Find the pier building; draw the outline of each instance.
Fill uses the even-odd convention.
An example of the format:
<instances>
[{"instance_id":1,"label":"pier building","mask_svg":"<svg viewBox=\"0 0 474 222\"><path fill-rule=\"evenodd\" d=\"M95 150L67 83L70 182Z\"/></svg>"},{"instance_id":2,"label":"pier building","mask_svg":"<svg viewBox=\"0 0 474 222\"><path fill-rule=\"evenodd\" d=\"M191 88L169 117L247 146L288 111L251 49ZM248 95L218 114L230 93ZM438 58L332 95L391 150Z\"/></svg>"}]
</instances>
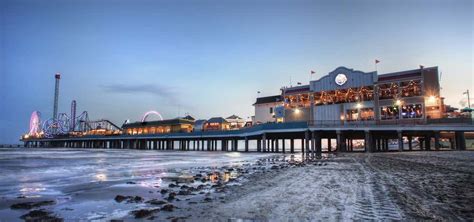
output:
<instances>
[{"instance_id":1,"label":"pier building","mask_svg":"<svg viewBox=\"0 0 474 222\"><path fill-rule=\"evenodd\" d=\"M431 67L379 75L375 72L363 72L344 67L340 67L320 78L310 82L309 86L301 86L284 88L283 93L285 112L285 121L308 121L314 124L321 124L327 122L339 122L343 124L357 124L361 122L365 124L382 124L427 123L435 119L440 119L444 117L444 107L443 99L440 95L440 88L437 67Z\"/></svg>"},{"instance_id":2,"label":"pier building","mask_svg":"<svg viewBox=\"0 0 474 222\"><path fill-rule=\"evenodd\" d=\"M451 149L464 150L468 147L474 147L474 127L471 114L452 115L453 109L444 105L444 99L441 95L437 67L430 67L378 75L378 72L365 72L343 67L339 67L309 84L282 88L280 95L257 98L254 104L255 112L252 125L241 126L241 119L233 115L227 119L220 117L195 121L194 118L180 118L168 120L147 121L147 116L151 114L163 117L156 111L146 112L141 122L125 123L120 129L109 121L90 121L86 118L78 118L78 130L57 136L40 132L33 127L34 136L25 135L22 139L26 147L118 148L169 150L248 151L267 152L295 152L300 151L307 156L325 152L374 152ZM103 129L119 133L101 135L92 133ZM32 118L30 126L39 126L37 118ZM59 118L58 123L68 122ZM53 128L59 124L50 124ZM395 148L389 144L396 144Z\"/></svg>"}]
</instances>

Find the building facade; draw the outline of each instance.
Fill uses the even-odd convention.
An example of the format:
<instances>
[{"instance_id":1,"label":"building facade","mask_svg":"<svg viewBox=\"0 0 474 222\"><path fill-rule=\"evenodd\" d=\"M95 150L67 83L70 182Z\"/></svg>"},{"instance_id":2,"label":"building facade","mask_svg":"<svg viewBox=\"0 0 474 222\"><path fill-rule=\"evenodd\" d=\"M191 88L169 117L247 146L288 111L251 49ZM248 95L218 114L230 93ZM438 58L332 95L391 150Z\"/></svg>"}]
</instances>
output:
<instances>
[{"instance_id":1,"label":"building facade","mask_svg":"<svg viewBox=\"0 0 474 222\"><path fill-rule=\"evenodd\" d=\"M312 82L307 86L301 86L284 88L283 93L285 112L284 122L301 121L308 121L315 124L322 123L340 123L345 124L361 122L379 124L388 124L408 122L422 123L443 117L444 111L443 99L440 95L440 88L437 67L423 68L379 75L375 72L363 72L344 67L340 67L320 78Z\"/></svg>"},{"instance_id":2,"label":"building facade","mask_svg":"<svg viewBox=\"0 0 474 222\"><path fill-rule=\"evenodd\" d=\"M275 115L275 109L280 106L283 106L283 97L280 95L274 95L276 96L261 97L257 98L256 102L253 105L255 109L255 114L253 118L252 119L252 123L253 125L271 122L276 122L277 120L276 116Z\"/></svg>"},{"instance_id":3,"label":"building facade","mask_svg":"<svg viewBox=\"0 0 474 222\"><path fill-rule=\"evenodd\" d=\"M130 135L152 134L175 133L180 133L184 132L188 133L193 131L194 121L186 119L180 118L176 119L172 119L155 121L140 122L126 123L122 127L124 133Z\"/></svg>"}]
</instances>

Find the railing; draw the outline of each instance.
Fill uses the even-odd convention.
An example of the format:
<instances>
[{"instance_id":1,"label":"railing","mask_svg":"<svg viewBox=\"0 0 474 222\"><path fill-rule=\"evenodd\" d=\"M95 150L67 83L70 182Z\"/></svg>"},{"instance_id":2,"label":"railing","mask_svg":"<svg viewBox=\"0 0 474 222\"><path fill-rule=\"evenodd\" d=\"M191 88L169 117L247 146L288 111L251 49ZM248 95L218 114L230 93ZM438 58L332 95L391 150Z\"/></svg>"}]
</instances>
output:
<instances>
[{"instance_id":1,"label":"railing","mask_svg":"<svg viewBox=\"0 0 474 222\"><path fill-rule=\"evenodd\" d=\"M472 118L442 118L438 119L427 119L427 124L455 124L470 125L474 125L474 122Z\"/></svg>"},{"instance_id":2,"label":"railing","mask_svg":"<svg viewBox=\"0 0 474 222\"><path fill-rule=\"evenodd\" d=\"M442 124L447 125L474 125L474 121L470 118L441 118L439 119L415 119L381 120L368 120L354 121L332 120L321 120L309 121L307 125L314 127L337 127L341 126L356 127L385 126L407 126L430 125Z\"/></svg>"}]
</instances>

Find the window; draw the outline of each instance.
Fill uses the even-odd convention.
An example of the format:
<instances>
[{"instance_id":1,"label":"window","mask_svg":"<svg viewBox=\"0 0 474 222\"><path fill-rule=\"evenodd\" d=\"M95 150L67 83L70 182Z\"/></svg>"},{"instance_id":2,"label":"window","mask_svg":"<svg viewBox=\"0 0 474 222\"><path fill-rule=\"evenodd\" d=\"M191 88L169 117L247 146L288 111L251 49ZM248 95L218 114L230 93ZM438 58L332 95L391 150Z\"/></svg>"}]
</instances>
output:
<instances>
[{"instance_id":1,"label":"window","mask_svg":"<svg viewBox=\"0 0 474 222\"><path fill-rule=\"evenodd\" d=\"M384 106L380 108L380 116L381 120L392 120L399 119L399 110L398 106Z\"/></svg>"},{"instance_id":2,"label":"window","mask_svg":"<svg viewBox=\"0 0 474 222\"><path fill-rule=\"evenodd\" d=\"M412 81L402 82L401 85L401 95L402 97L406 97L421 96L422 94L421 89L422 89L420 80L410 80Z\"/></svg>"},{"instance_id":3,"label":"window","mask_svg":"<svg viewBox=\"0 0 474 222\"><path fill-rule=\"evenodd\" d=\"M374 120L374 115L375 117L374 110L373 108L363 108L361 109L360 110L360 119L363 120Z\"/></svg>"},{"instance_id":4,"label":"window","mask_svg":"<svg viewBox=\"0 0 474 222\"><path fill-rule=\"evenodd\" d=\"M346 111L346 117L347 121L356 121L358 120L363 121L374 120L374 112L373 108L363 108L361 109L351 109Z\"/></svg>"},{"instance_id":5,"label":"window","mask_svg":"<svg viewBox=\"0 0 474 222\"><path fill-rule=\"evenodd\" d=\"M270 114L273 114L273 107L270 107L269 110Z\"/></svg>"},{"instance_id":6,"label":"window","mask_svg":"<svg viewBox=\"0 0 474 222\"><path fill-rule=\"evenodd\" d=\"M412 104L410 105L402 106L402 118L405 119L418 118L422 118L423 116L423 112L422 105L420 104Z\"/></svg>"},{"instance_id":7,"label":"window","mask_svg":"<svg viewBox=\"0 0 474 222\"><path fill-rule=\"evenodd\" d=\"M359 116L358 110L356 109L351 109L346 111L346 117L347 121L354 121L358 120Z\"/></svg>"}]
</instances>

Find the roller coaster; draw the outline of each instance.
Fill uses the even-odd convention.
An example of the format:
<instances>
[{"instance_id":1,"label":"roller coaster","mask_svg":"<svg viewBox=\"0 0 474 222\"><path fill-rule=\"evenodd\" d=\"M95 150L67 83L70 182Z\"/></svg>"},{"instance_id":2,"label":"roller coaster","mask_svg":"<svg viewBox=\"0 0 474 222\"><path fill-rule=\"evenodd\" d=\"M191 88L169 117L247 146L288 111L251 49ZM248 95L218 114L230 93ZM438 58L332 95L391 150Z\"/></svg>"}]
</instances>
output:
<instances>
[{"instance_id":1,"label":"roller coaster","mask_svg":"<svg viewBox=\"0 0 474 222\"><path fill-rule=\"evenodd\" d=\"M121 133L122 129L118 126L107 119L91 120L89 118L88 112L84 111L78 116L75 115L76 102L74 100L71 105L71 117L65 113L59 113L57 118L51 118L41 122L41 116L39 111L34 111L31 116L30 121L30 129L28 135L34 137L40 137L51 138L65 136L83 135L92 134L112 134Z\"/></svg>"}]
</instances>

